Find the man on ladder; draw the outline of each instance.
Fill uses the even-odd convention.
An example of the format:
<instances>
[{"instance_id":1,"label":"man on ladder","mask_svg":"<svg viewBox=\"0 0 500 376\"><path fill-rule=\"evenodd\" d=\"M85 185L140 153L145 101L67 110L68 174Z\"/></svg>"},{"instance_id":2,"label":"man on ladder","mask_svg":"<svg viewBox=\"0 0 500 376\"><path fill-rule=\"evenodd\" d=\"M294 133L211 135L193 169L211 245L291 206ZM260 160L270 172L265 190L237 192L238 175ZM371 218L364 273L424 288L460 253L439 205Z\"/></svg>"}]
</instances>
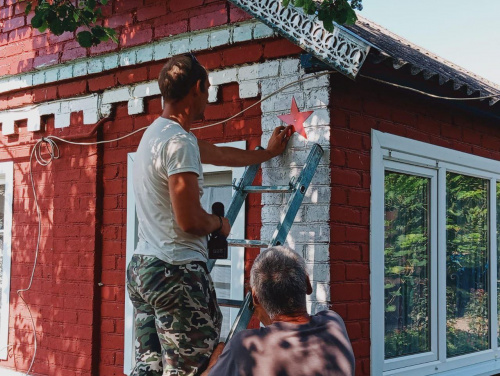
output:
<instances>
[{"instance_id":1,"label":"man on ladder","mask_svg":"<svg viewBox=\"0 0 500 376\"><path fill-rule=\"evenodd\" d=\"M218 147L197 139L190 131L193 122L202 118L207 101L209 84L207 72L191 53L171 58L160 72L159 84L164 102L164 110L161 116L153 122L143 135L135 157L134 172L134 188L139 226L139 242L127 270L127 287L130 298L136 310L135 328L136 364L132 375L158 376L163 375L195 376L204 370L215 345L218 341L222 317L218 306L212 281L207 269L207 248L206 235L218 230L226 236L231 232L228 219L204 212L199 200L203 191L203 174L201 163L239 167L261 163L283 153L292 132L291 127L276 127L266 149L249 151L226 147Z\"/></svg>"}]
</instances>

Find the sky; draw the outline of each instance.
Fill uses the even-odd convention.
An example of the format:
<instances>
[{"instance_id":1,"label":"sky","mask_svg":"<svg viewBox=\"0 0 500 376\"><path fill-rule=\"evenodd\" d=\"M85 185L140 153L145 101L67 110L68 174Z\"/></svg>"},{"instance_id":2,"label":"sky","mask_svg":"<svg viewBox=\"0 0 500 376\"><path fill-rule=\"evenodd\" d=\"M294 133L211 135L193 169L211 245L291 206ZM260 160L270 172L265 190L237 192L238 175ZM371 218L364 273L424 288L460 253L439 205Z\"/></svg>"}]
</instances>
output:
<instances>
[{"instance_id":1,"label":"sky","mask_svg":"<svg viewBox=\"0 0 500 376\"><path fill-rule=\"evenodd\" d=\"M414 43L466 69L495 83L500 86L500 0L363 0L363 9L359 14Z\"/></svg>"}]
</instances>

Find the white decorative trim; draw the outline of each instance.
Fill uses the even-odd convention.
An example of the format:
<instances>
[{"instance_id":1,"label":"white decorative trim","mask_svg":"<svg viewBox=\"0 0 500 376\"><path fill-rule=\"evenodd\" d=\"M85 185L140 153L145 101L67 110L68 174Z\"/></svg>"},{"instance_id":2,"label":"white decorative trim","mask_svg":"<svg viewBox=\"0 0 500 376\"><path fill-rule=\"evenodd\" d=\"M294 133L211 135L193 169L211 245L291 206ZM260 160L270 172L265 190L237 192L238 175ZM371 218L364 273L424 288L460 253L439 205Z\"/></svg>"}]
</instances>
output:
<instances>
[{"instance_id":1,"label":"white decorative trim","mask_svg":"<svg viewBox=\"0 0 500 376\"><path fill-rule=\"evenodd\" d=\"M280 0L229 0L234 4L270 26L283 36L291 40L302 48L310 52L324 62L350 77L356 77L357 74L368 54L370 47L368 43L342 28L336 26L333 32L329 32L323 27L322 22L318 20L316 15L307 15L299 8L290 5L285 8Z\"/></svg>"},{"instance_id":2,"label":"white decorative trim","mask_svg":"<svg viewBox=\"0 0 500 376\"><path fill-rule=\"evenodd\" d=\"M11 76L1 76L0 81L0 93L41 85L90 74L95 74L122 67L165 59L179 53L200 51L224 45L275 36L275 32L255 19L238 24L233 24L198 32L185 33L155 41L149 44L125 49L110 54L76 60L63 65L44 67L37 71Z\"/></svg>"}]
</instances>

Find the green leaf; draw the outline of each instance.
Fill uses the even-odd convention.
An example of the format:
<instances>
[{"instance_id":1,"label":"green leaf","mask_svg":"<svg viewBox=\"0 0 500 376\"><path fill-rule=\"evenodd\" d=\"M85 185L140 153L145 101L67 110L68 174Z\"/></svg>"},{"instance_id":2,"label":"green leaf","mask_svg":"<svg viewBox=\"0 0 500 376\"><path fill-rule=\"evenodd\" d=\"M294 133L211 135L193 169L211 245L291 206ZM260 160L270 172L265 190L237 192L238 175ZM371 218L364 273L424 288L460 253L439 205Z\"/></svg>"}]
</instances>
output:
<instances>
[{"instance_id":1,"label":"green leaf","mask_svg":"<svg viewBox=\"0 0 500 376\"><path fill-rule=\"evenodd\" d=\"M48 25L47 21L44 21L42 25L38 28L38 31L42 33L45 32L48 27Z\"/></svg>"},{"instance_id":2,"label":"green leaf","mask_svg":"<svg viewBox=\"0 0 500 376\"><path fill-rule=\"evenodd\" d=\"M49 23L49 28L53 34L58 35L59 35L63 34L65 30L63 24L60 19L56 19Z\"/></svg>"},{"instance_id":3,"label":"green leaf","mask_svg":"<svg viewBox=\"0 0 500 376\"><path fill-rule=\"evenodd\" d=\"M25 14L28 15L32 8L32 3L29 3L26 8L25 10Z\"/></svg>"},{"instance_id":4,"label":"green leaf","mask_svg":"<svg viewBox=\"0 0 500 376\"><path fill-rule=\"evenodd\" d=\"M108 1L109 0L101 0L101 4L103 5L107 5Z\"/></svg>"},{"instance_id":5,"label":"green leaf","mask_svg":"<svg viewBox=\"0 0 500 376\"><path fill-rule=\"evenodd\" d=\"M92 45L92 33L88 31L82 31L77 34L77 40L79 44L83 47L91 47Z\"/></svg>"},{"instance_id":6,"label":"green leaf","mask_svg":"<svg viewBox=\"0 0 500 376\"><path fill-rule=\"evenodd\" d=\"M32 24L33 28L37 28L41 27L44 21L40 15L39 14L35 14L31 21L31 26Z\"/></svg>"},{"instance_id":7,"label":"green leaf","mask_svg":"<svg viewBox=\"0 0 500 376\"><path fill-rule=\"evenodd\" d=\"M87 3L87 8L91 10L93 10L96 6L96 0L88 0Z\"/></svg>"},{"instance_id":8,"label":"green leaf","mask_svg":"<svg viewBox=\"0 0 500 376\"><path fill-rule=\"evenodd\" d=\"M107 36L106 32L103 27L99 26L96 26L91 29L92 34L96 37L99 38L100 38L104 36Z\"/></svg>"},{"instance_id":9,"label":"green leaf","mask_svg":"<svg viewBox=\"0 0 500 376\"><path fill-rule=\"evenodd\" d=\"M282 3L284 7L287 7L289 5L290 1L291 0L283 0Z\"/></svg>"}]
</instances>

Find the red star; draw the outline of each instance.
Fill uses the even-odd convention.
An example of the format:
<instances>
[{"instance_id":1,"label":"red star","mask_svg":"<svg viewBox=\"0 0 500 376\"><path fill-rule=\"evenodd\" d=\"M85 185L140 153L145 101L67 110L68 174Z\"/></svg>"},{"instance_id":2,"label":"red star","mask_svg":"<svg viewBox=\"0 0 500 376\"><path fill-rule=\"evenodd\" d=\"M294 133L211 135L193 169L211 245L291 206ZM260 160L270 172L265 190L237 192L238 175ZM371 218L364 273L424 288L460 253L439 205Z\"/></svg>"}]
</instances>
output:
<instances>
[{"instance_id":1,"label":"red star","mask_svg":"<svg viewBox=\"0 0 500 376\"><path fill-rule=\"evenodd\" d=\"M292 101L291 112L290 114L282 115L277 115L281 120L287 124L292 125L294 129L294 131L298 133L307 139L307 135L304 128L303 123L314 111L299 112L299 110L297 106L296 101L294 97L292 97Z\"/></svg>"}]
</instances>

